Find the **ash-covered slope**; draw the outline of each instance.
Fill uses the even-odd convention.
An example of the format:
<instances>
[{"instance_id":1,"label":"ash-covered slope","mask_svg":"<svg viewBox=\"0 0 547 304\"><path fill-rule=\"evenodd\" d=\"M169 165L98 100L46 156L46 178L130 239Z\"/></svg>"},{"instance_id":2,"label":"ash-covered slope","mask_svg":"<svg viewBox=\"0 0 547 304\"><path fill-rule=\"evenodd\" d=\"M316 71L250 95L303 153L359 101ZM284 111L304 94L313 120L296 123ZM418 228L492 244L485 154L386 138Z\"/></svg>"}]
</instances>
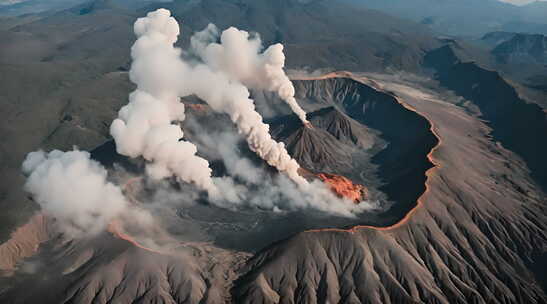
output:
<instances>
[{"instance_id":1,"label":"ash-covered slope","mask_svg":"<svg viewBox=\"0 0 547 304\"><path fill-rule=\"evenodd\" d=\"M325 108L308 114L308 118L314 127L324 129L340 141L350 144L352 144L364 149L370 149L374 144L374 138L373 131L360 124L346 115L342 113L334 107L327 107Z\"/></svg>"},{"instance_id":2,"label":"ash-covered slope","mask_svg":"<svg viewBox=\"0 0 547 304\"><path fill-rule=\"evenodd\" d=\"M329 133L320 129L315 130L305 127L300 127L295 132L284 138L289 153L293 157L305 168L312 168L318 171L331 171L341 167L346 169L351 166L351 155L352 147L341 143L333 136ZM286 134L279 134L282 136Z\"/></svg>"},{"instance_id":3,"label":"ash-covered slope","mask_svg":"<svg viewBox=\"0 0 547 304\"><path fill-rule=\"evenodd\" d=\"M4 303L150 303L223 303L230 301L229 284L234 279L239 265L246 260L247 254L222 250L205 243L179 244L178 248L148 249L135 245L131 239L124 239L124 236L111 231L94 237L81 240L64 239L61 235L54 235L51 240L42 245L39 254L21 264L23 269L14 279L0 278L0 282L7 292L0 290L0 300ZM28 286L32 286L32 292L28 292Z\"/></svg>"},{"instance_id":4,"label":"ash-covered slope","mask_svg":"<svg viewBox=\"0 0 547 304\"><path fill-rule=\"evenodd\" d=\"M419 200L418 206L394 226L383 228L364 226L348 230L328 229L304 232L286 241L271 246L253 257L246 266L245 273L236 283L233 293L240 303L493 303L546 303L545 293L535 279L534 271L541 274L541 266L528 258L534 254L544 252L547 247L545 196L527 176L527 169L513 153L488 140L489 129L480 121L458 107L441 101L427 102L409 93L404 88L396 92L404 103L412 107L430 121L441 141L430 157L438 166L428 171L427 190Z\"/></svg>"},{"instance_id":5,"label":"ash-covered slope","mask_svg":"<svg viewBox=\"0 0 547 304\"><path fill-rule=\"evenodd\" d=\"M545 192L547 188L547 159L543 156L547 154L547 142L545 138L547 131L547 119L544 109L540 106L529 102L520 96L519 92L499 72L488 69L474 62L453 61L451 57L442 57L426 56L424 63L435 68L441 85L472 102L470 109L479 112L482 118L486 120L489 126L493 128L492 135L495 140L500 142L503 146L519 155L527 164L532 176Z\"/></svg>"},{"instance_id":6,"label":"ash-covered slope","mask_svg":"<svg viewBox=\"0 0 547 304\"><path fill-rule=\"evenodd\" d=\"M312 126L304 126L295 116L288 116L282 117L270 123L272 136L285 143L289 152L304 168L318 172L326 171L333 172L347 172L352 170L352 156L356 151L371 149L379 139L375 136L377 132L371 130L348 117L332 106L307 114Z\"/></svg>"}]
</instances>

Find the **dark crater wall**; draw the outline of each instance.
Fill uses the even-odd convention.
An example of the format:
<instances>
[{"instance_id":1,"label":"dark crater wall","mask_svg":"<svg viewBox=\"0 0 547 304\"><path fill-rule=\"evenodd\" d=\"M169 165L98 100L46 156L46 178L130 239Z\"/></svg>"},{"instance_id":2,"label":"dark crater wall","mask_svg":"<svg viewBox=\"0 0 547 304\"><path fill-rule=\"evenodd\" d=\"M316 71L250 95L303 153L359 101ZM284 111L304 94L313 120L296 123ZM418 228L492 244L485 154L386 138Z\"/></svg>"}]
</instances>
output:
<instances>
[{"instance_id":1,"label":"dark crater wall","mask_svg":"<svg viewBox=\"0 0 547 304\"><path fill-rule=\"evenodd\" d=\"M394 204L389 213L390 220L385 225L394 224L411 209L415 206L417 200L425 190L426 177L425 172L433 166L427 157L428 153L437 145L438 140L430 129L431 125L425 118L401 105L395 97L349 78L331 78L319 80L302 80L294 81L298 100L307 108L333 105L353 119L369 128L379 132L379 137L388 143L387 147L373 156L372 163L377 165L377 175L383 183L379 188Z\"/></svg>"},{"instance_id":2,"label":"dark crater wall","mask_svg":"<svg viewBox=\"0 0 547 304\"><path fill-rule=\"evenodd\" d=\"M480 110L480 115L492 129L491 135L495 141L499 141L503 146L519 155L530 169L532 178L539 184L543 192L547 192L547 115L539 105L528 103L522 99L514 88L497 72L488 70L473 62L457 62L452 64L453 58L448 57L434 59L426 56L426 65L436 68L438 79L441 85L472 102ZM442 64L443 60L449 60L451 64Z\"/></svg>"}]
</instances>

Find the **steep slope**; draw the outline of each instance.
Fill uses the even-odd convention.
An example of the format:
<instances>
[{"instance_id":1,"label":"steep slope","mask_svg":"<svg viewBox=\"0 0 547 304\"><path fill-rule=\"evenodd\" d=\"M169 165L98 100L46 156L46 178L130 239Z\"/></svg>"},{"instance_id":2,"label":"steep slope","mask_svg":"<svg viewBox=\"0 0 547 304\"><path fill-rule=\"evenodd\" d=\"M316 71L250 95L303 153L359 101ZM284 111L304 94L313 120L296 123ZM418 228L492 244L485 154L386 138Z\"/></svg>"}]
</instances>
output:
<instances>
[{"instance_id":1,"label":"steep slope","mask_svg":"<svg viewBox=\"0 0 547 304\"><path fill-rule=\"evenodd\" d=\"M247 254L225 251L203 243L188 244L184 243L173 244L177 247L158 250L149 250L135 246L129 241L108 232L93 238L79 241L65 239L61 236L56 237L41 247L40 254L25 262L30 272L23 272L14 279L1 278L0 282L9 292L0 292L0 299L5 303L124 303L130 302L147 303L222 303L230 300L227 286L234 277L239 265L245 261ZM29 286L33 286L33 293L26 292ZM37 272L44 273L43 276L32 275Z\"/></svg>"},{"instance_id":2,"label":"steep slope","mask_svg":"<svg viewBox=\"0 0 547 304\"><path fill-rule=\"evenodd\" d=\"M349 172L353 167L352 156L356 151L371 149L377 140L374 132L343 114L338 110L331 106L308 114L308 118L311 123L311 127L303 126L300 121L293 116L286 116L270 122L272 135L285 143L289 152L304 168L318 172L326 171L331 172Z\"/></svg>"},{"instance_id":3,"label":"steep slope","mask_svg":"<svg viewBox=\"0 0 547 304\"><path fill-rule=\"evenodd\" d=\"M365 149L370 149L374 144L374 139L373 132L369 129L343 114L334 107L325 107L327 108L308 114L308 118L314 127L324 129L340 141L355 145L360 148Z\"/></svg>"},{"instance_id":4,"label":"steep slope","mask_svg":"<svg viewBox=\"0 0 547 304\"><path fill-rule=\"evenodd\" d=\"M318 171L322 171L326 170L331 171L341 167L346 168L351 167L351 146L341 144L329 133L323 130L317 130L301 127L294 133L284 139L284 141L287 145L287 150L300 164L306 168L312 168Z\"/></svg>"},{"instance_id":5,"label":"steep slope","mask_svg":"<svg viewBox=\"0 0 547 304\"><path fill-rule=\"evenodd\" d=\"M536 104L528 103L520 97L516 89L497 72L489 70L473 62L453 62L450 56L447 61L429 61L427 55L425 63L436 68L441 85L472 102L480 114L482 118L488 121L488 125L493 128L492 135L495 141L499 141L503 146L519 155L527 164L532 176L545 192L547 188L547 161L544 156L547 152L547 143L544 139L547 131L547 118L542 108Z\"/></svg>"}]
</instances>

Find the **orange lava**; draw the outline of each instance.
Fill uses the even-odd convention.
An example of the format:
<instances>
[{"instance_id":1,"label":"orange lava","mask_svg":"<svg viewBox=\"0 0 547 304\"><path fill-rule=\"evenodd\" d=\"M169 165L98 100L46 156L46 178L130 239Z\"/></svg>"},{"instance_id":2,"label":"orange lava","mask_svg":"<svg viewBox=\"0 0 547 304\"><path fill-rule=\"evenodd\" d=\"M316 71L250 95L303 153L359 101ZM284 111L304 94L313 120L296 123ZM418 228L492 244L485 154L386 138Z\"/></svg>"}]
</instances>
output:
<instances>
[{"instance_id":1,"label":"orange lava","mask_svg":"<svg viewBox=\"0 0 547 304\"><path fill-rule=\"evenodd\" d=\"M116 238L126 241L133 245L137 247L154 253L158 253L161 254L161 252L145 246L141 244L129 235L123 231L123 230L120 226L119 222L115 220L110 223L108 227L108 231L113 234Z\"/></svg>"},{"instance_id":2,"label":"orange lava","mask_svg":"<svg viewBox=\"0 0 547 304\"><path fill-rule=\"evenodd\" d=\"M368 190L363 186L358 184L354 184L351 180L343 176L333 174L325 173L316 174L322 181L326 183L335 194L340 197L349 199L357 204L364 199L368 198Z\"/></svg>"},{"instance_id":3,"label":"orange lava","mask_svg":"<svg viewBox=\"0 0 547 304\"><path fill-rule=\"evenodd\" d=\"M358 225L348 229L333 228L313 229L305 232L320 232L325 231L346 232L353 233L360 229L371 229L379 231L389 231L400 227L408 222L408 221L417 210L422 207L424 203L423 200L426 195L430 192L430 187L429 183L430 178L435 171L441 167L440 162L433 157L433 153L439 148L442 143L441 137L439 135L435 130L435 125L430 119L418 112L418 111L395 96L393 96L397 101L400 104L407 109L414 112L423 117L430 123L430 130L438 140L437 145L428 153L427 158L434 166L425 172L427 178L425 185L426 189L422 195L418 199L416 204L403 218L393 225L383 227L364 225ZM335 78L350 78L366 85L371 85L355 78L350 72L339 72L335 73L331 73L317 78L302 78L307 80Z\"/></svg>"},{"instance_id":4,"label":"orange lava","mask_svg":"<svg viewBox=\"0 0 547 304\"><path fill-rule=\"evenodd\" d=\"M203 112L201 113L208 111L208 106L203 104L185 104L185 106L197 112Z\"/></svg>"},{"instance_id":5,"label":"orange lava","mask_svg":"<svg viewBox=\"0 0 547 304\"><path fill-rule=\"evenodd\" d=\"M107 230L111 233L116 237L122 240L124 240L139 248L152 252L156 253L160 253L159 251L152 249L141 244L125 232L124 232L120 222L114 219L109 225ZM141 180L141 177L135 177L127 180L122 188L124 194L128 199L131 203L135 204L139 201L133 196L133 188L132 190L133 185Z\"/></svg>"}]
</instances>

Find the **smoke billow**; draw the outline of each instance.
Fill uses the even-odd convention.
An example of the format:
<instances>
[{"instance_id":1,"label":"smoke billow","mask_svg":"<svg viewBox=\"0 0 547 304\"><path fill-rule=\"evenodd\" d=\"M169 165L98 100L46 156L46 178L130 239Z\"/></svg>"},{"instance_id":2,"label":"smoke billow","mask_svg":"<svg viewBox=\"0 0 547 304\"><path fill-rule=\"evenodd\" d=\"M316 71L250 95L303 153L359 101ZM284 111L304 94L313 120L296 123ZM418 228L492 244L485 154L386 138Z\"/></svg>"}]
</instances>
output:
<instances>
[{"instance_id":1,"label":"smoke billow","mask_svg":"<svg viewBox=\"0 0 547 304\"><path fill-rule=\"evenodd\" d=\"M22 166L23 172L28 176L25 186L25 190L32 194L44 213L55 218L61 230L72 237L79 237L97 234L105 230L112 221L117 218L130 218L134 222L149 223L151 219L147 213L133 206L127 201L119 187L107 181L107 172L98 162L91 160L89 152L77 151L64 152L57 150L46 153L42 151L32 152L28 154Z\"/></svg>"},{"instance_id":2,"label":"smoke billow","mask_svg":"<svg viewBox=\"0 0 547 304\"><path fill-rule=\"evenodd\" d=\"M278 43L270 46L261 54L262 42L258 35L251 36L248 32L232 27L220 33L216 25L210 24L204 30L195 34L191 39L192 51L202 59L215 72L219 71L225 74L231 79L238 81L250 89L257 89L277 92L281 99L286 102L303 123L307 124L306 114L298 104L294 97L295 91L293 84L283 70L285 63L285 56L283 52L283 45Z\"/></svg>"},{"instance_id":3,"label":"smoke billow","mask_svg":"<svg viewBox=\"0 0 547 304\"><path fill-rule=\"evenodd\" d=\"M192 183L212 194L216 194L216 188L211 177L212 171L209 167L208 161L196 155L198 149L192 143L182 140L184 133L177 123L185 119L185 109L184 104L180 102L180 80L187 67L180 57L181 51L173 46L179 34L179 26L175 19L170 16L170 12L164 9L159 9L136 21L134 27L135 34L138 38L131 50L133 61L130 73L131 80L137 85L137 89L129 96L129 103L119 111L119 117L111 124L111 133L116 143L118 153L134 158L142 156L148 161L147 172L152 178L159 179L174 175L182 181Z\"/></svg>"},{"instance_id":4,"label":"smoke billow","mask_svg":"<svg viewBox=\"0 0 547 304\"><path fill-rule=\"evenodd\" d=\"M290 157L283 143L277 142L272 138L269 132L269 125L264 123L261 116L255 109L254 101L250 98L250 94L248 90L244 85L231 81L223 73L216 73L207 66L201 64L194 67L192 74L186 75L187 78L185 84L189 86L191 92L209 104L214 111L228 114L230 118L235 124L238 130L245 138L251 150L264 160L270 165L285 173L294 181L300 185L305 185L308 183L298 173L299 166L297 162Z\"/></svg>"},{"instance_id":5,"label":"smoke billow","mask_svg":"<svg viewBox=\"0 0 547 304\"><path fill-rule=\"evenodd\" d=\"M198 151L193 144L180 140L184 134L178 125L173 125L170 121L182 121L184 117L184 107L180 102L180 97L195 95L209 104L214 111L228 114L248 143L251 150L255 152L270 165L287 174L292 180L301 185L308 184L298 173L299 166L295 160L290 157L283 144L274 141L269 133L269 126L263 122L261 115L256 111L254 103L246 86L222 71L214 69L207 64L184 62L180 56L180 50L173 47L179 33L179 26L168 10L160 9L135 22L135 32L139 38L132 48L133 61L130 77L138 85L138 89L130 97L130 103L120 110L119 118L114 121L111 127L111 132L116 142L118 153L132 157L143 156L152 163L148 167L149 173L156 177L164 177L174 174L183 181L195 183L218 196L207 161L194 155ZM292 83L283 74L293 92ZM282 87L287 87L287 82L278 86L280 91ZM274 50L268 53L277 54Z\"/></svg>"}]
</instances>

